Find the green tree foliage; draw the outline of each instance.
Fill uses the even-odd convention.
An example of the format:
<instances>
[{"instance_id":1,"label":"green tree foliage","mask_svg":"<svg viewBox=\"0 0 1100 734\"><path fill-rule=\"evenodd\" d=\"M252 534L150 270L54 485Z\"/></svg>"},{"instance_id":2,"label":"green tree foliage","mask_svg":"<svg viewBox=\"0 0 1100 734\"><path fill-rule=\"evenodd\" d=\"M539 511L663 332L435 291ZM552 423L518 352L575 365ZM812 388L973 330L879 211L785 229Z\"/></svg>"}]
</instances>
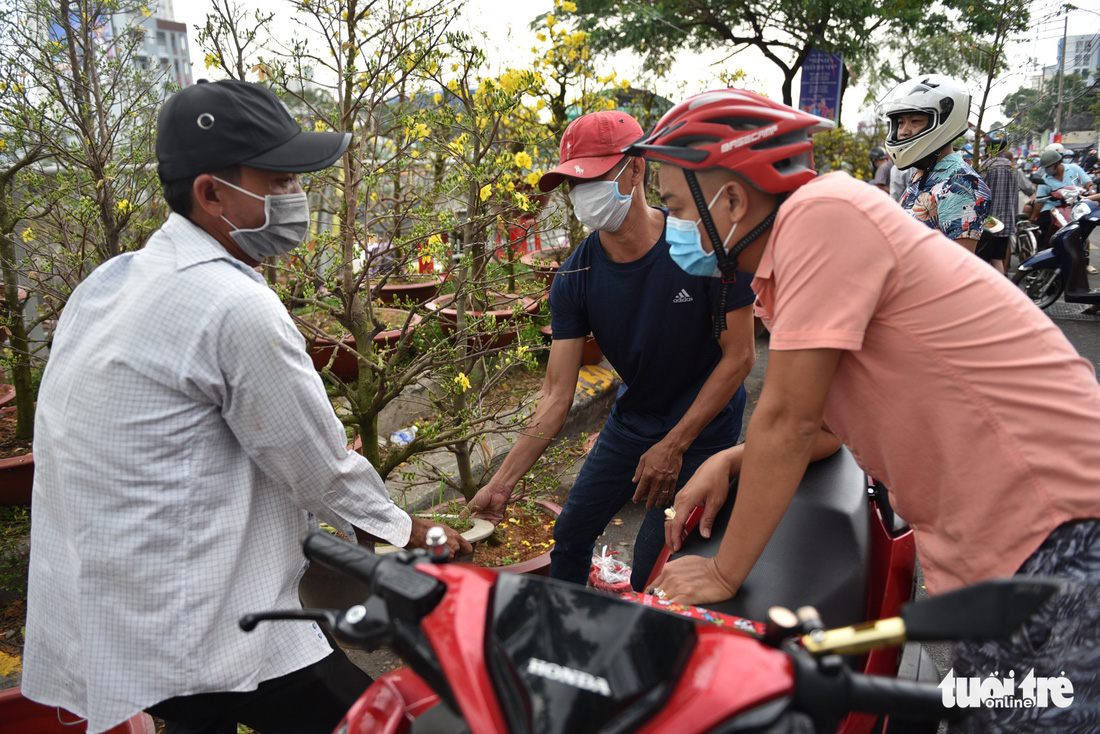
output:
<instances>
[{"instance_id":1,"label":"green tree foliage","mask_svg":"<svg viewBox=\"0 0 1100 734\"><path fill-rule=\"evenodd\" d=\"M1056 81L1051 81L1043 91L1028 87L1023 87L1005 97L1002 104L1004 113L1010 117L1014 128L1030 131L1041 131L1054 129L1058 96ZM1064 78L1062 100L1062 130L1087 130L1096 127L1096 117L1100 110L1100 89L1095 85L1088 84L1086 78L1078 74L1066 74Z\"/></svg>"},{"instance_id":2,"label":"green tree foliage","mask_svg":"<svg viewBox=\"0 0 1100 734\"><path fill-rule=\"evenodd\" d=\"M667 0L657 3L622 3L615 0L577 0L577 13L582 19L582 28L591 31L594 45L608 51L631 49L643 56L647 69L666 72L678 52L685 49L716 48L727 49L731 55L748 48L755 48L783 74L782 101L792 105L794 81L811 48L844 54L845 62L859 69L875 56L876 47L871 40L878 31L892 31L910 24L923 22L927 9L926 4L908 0L889 3L860 0L838 3L833 0L750 0L734 3L723 0Z\"/></svg>"},{"instance_id":3,"label":"green tree foliage","mask_svg":"<svg viewBox=\"0 0 1100 734\"><path fill-rule=\"evenodd\" d=\"M11 0L0 11L0 253L6 288L22 283L38 305L37 315L25 315L25 302L4 298L5 321L11 333L8 362L18 391L20 436L30 433L33 413L29 371L35 354L42 355L44 342L31 343L34 326L55 322L73 288L100 262L141 245L161 215L154 204L157 190L153 146L155 112L167 84L160 69L144 71L135 60L144 51L144 31L135 23L124 23L124 17L149 17L147 7L118 0Z\"/></svg>"}]
</instances>

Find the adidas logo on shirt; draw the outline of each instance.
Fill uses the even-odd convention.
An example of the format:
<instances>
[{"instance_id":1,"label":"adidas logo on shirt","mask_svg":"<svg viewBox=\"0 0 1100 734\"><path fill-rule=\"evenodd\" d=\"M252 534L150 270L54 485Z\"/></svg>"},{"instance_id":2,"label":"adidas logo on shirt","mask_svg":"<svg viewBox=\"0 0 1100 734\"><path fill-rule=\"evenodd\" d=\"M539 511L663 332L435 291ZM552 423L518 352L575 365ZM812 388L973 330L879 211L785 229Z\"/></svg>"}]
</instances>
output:
<instances>
[{"instance_id":1,"label":"adidas logo on shirt","mask_svg":"<svg viewBox=\"0 0 1100 734\"><path fill-rule=\"evenodd\" d=\"M683 303L692 302L694 299L687 293L686 289L681 289L681 291L674 297L673 302L676 303Z\"/></svg>"}]
</instances>

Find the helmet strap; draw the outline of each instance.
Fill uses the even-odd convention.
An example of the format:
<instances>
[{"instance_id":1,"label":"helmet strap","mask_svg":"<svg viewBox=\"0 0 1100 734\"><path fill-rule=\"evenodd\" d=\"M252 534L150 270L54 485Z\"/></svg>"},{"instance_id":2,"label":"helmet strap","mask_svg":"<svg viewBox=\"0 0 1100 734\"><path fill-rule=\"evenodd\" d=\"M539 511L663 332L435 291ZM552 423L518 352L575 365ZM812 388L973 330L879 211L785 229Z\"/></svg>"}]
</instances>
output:
<instances>
[{"instance_id":1,"label":"helmet strap","mask_svg":"<svg viewBox=\"0 0 1100 734\"><path fill-rule=\"evenodd\" d=\"M700 220L712 243L718 268L721 274L723 286L719 294L718 311L714 315L714 337L720 339L721 332L727 328L726 319L726 308L729 286L736 283L736 273L739 254L752 243L774 223L778 210L778 206L727 252L717 231L701 188L693 171L684 168L684 175L700 216Z\"/></svg>"}]
</instances>

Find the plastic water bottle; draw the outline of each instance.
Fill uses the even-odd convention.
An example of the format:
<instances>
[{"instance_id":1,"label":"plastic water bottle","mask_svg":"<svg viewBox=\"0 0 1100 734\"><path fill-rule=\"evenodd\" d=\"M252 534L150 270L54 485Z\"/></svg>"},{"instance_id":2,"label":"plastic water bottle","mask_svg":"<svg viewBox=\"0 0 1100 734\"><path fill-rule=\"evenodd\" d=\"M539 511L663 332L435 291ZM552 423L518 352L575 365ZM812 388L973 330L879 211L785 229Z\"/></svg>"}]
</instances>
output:
<instances>
[{"instance_id":1,"label":"plastic water bottle","mask_svg":"<svg viewBox=\"0 0 1100 734\"><path fill-rule=\"evenodd\" d=\"M400 429L391 434L390 439L390 443L399 446L403 446L407 445L413 441L419 428L415 425L409 427Z\"/></svg>"}]
</instances>

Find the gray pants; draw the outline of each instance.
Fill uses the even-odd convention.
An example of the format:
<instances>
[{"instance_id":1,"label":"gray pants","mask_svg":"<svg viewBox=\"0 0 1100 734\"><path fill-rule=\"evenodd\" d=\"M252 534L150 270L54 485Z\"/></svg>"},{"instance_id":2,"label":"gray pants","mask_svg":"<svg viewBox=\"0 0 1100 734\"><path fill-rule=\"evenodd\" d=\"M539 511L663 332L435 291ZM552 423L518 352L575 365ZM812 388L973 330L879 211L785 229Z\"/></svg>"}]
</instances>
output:
<instances>
[{"instance_id":1,"label":"gray pants","mask_svg":"<svg viewBox=\"0 0 1100 734\"><path fill-rule=\"evenodd\" d=\"M1067 583L1066 589L1051 599L1009 639L955 643L952 648L952 666L955 676L1006 679L1013 670L1017 685L1032 671L1034 678L1066 677L1072 684L1072 702L1063 707L1048 700L1046 706L990 708L978 708L964 723L950 727L952 732L994 734L1002 732L1058 732L1071 733L1100 732L1100 520L1083 520L1064 524L1052 532L1040 547L1020 568L1016 575L1041 575L1059 578Z\"/></svg>"}]
</instances>

